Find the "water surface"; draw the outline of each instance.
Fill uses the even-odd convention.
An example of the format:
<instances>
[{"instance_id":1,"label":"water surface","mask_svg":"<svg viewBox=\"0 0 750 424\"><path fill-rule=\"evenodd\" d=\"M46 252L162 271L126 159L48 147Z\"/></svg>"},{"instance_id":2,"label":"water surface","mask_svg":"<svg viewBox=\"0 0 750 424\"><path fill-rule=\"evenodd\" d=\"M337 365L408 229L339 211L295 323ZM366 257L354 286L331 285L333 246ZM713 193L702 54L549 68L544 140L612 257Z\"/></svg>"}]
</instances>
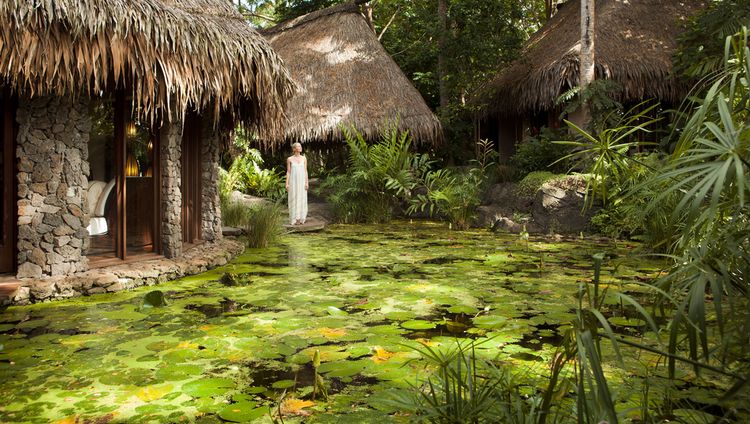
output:
<instances>
[{"instance_id":1,"label":"water surface","mask_svg":"<svg viewBox=\"0 0 750 424\"><path fill-rule=\"evenodd\" d=\"M303 408L313 414L304 422L386 422L399 420L383 401L391 390L414 383L424 367L410 346L425 342L433 346L453 344L456 338L490 339L482 346L486 354L525 373L532 385L543 380L563 327L573 316L579 283L591 280L592 253L609 252L603 280L633 294L641 290L633 281L652 278L664 264L633 255L634 246L575 239L552 243L540 238L525 243L515 235L498 235L482 230L455 232L435 223L401 224L333 227L323 233L288 235L278 246L263 250L250 250L222 268L158 286L170 303L164 308L142 308L143 296L156 287L9 309L0 313L0 421L73 422L77 419L124 422L220 422L224 419L239 421L259 416L268 422L267 411L286 389L287 396L309 399L313 379L311 358L318 349L323 363L320 370L329 388L330 400ZM638 323L621 316L616 330L628 335L641 331ZM633 367L648 360L631 357ZM615 379L628 373L610 370ZM304 419L287 416L286 423Z\"/></svg>"}]
</instances>

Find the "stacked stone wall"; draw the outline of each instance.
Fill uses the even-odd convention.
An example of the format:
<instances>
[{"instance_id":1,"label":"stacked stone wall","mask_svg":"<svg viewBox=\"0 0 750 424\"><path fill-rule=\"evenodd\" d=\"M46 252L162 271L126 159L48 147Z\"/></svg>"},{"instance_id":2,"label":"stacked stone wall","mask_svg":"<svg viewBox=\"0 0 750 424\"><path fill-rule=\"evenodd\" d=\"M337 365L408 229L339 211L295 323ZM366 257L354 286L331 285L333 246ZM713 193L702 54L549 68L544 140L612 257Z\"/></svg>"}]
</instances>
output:
<instances>
[{"instance_id":1,"label":"stacked stone wall","mask_svg":"<svg viewBox=\"0 0 750 424\"><path fill-rule=\"evenodd\" d=\"M88 159L88 143L91 126L87 100L74 100L57 97L41 97L30 100L20 100L17 115L19 127L17 141L18 175L18 278L64 275L87 270L87 260L84 253L88 246L88 216L87 194L89 170Z\"/></svg>"},{"instance_id":2,"label":"stacked stone wall","mask_svg":"<svg viewBox=\"0 0 750 424\"><path fill-rule=\"evenodd\" d=\"M215 129L210 125L204 125L203 138L201 142L202 180L201 205L202 209L201 213L202 221L202 239L206 241L216 241L222 238L222 234L221 213L219 191L219 171L220 149L222 139L230 137L230 133Z\"/></svg>"},{"instance_id":3,"label":"stacked stone wall","mask_svg":"<svg viewBox=\"0 0 750 424\"><path fill-rule=\"evenodd\" d=\"M182 214L181 173L181 155L183 123L174 118L173 121L163 125L161 131L161 168L162 190L161 194L162 212L162 248L164 256L168 258L174 258L182 254L182 231L181 222Z\"/></svg>"}]
</instances>

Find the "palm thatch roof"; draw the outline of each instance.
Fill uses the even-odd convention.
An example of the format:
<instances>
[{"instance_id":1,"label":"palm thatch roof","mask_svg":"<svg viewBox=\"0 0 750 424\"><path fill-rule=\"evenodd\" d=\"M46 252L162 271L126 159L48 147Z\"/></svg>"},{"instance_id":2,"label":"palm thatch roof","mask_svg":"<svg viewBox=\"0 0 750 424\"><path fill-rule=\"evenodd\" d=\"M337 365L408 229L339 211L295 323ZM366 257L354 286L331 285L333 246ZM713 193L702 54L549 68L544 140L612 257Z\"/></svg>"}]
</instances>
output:
<instances>
[{"instance_id":1,"label":"palm thatch roof","mask_svg":"<svg viewBox=\"0 0 750 424\"><path fill-rule=\"evenodd\" d=\"M408 129L417 142L438 143L442 138L442 128L440 122L408 79L382 46L355 3L350 2L305 15L260 32L268 38L272 46L284 60L294 79L301 88L290 102L287 111L289 120L286 131L286 140L292 142L336 142L344 139L340 126L355 126L368 139L377 138L384 125L398 123L401 129Z\"/></svg>"},{"instance_id":2,"label":"palm thatch roof","mask_svg":"<svg viewBox=\"0 0 750 424\"><path fill-rule=\"evenodd\" d=\"M25 95L94 96L123 86L132 92L134 112L153 123L162 110L175 107L184 112L188 106L212 112L216 118L224 112L244 121L253 129L274 138L283 131L285 101L292 95L295 87L281 61L265 40L245 22L229 1L217 0L3 0L0 4L0 82Z\"/></svg>"},{"instance_id":3,"label":"palm thatch roof","mask_svg":"<svg viewBox=\"0 0 750 424\"><path fill-rule=\"evenodd\" d=\"M704 2L700 0L598 0L596 4L595 35L596 78L614 80L622 87L617 100L626 102L654 98L674 102L681 101L689 87L672 76L672 56L677 47L676 38L690 17L700 9ZM513 62L495 78L480 88L473 102L484 105L483 114L514 115L551 109L560 95L579 83L580 25L580 0L570 0L561 7L560 11L532 36L525 46L520 58Z\"/></svg>"}]
</instances>

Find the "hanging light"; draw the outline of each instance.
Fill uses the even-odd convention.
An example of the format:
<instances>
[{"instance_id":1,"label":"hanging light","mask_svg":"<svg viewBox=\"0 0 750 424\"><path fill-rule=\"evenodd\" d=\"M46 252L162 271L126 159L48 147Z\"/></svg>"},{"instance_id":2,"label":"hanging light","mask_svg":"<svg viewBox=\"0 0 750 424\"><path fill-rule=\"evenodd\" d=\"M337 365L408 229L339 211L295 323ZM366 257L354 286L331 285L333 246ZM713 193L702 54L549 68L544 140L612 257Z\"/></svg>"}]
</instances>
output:
<instances>
[{"instance_id":1,"label":"hanging light","mask_svg":"<svg viewBox=\"0 0 750 424\"><path fill-rule=\"evenodd\" d=\"M131 137L134 137L137 133L137 128L135 122L130 121L126 126L126 134Z\"/></svg>"},{"instance_id":2,"label":"hanging light","mask_svg":"<svg viewBox=\"0 0 750 424\"><path fill-rule=\"evenodd\" d=\"M129 153L126 160L125 166L125 170L126 176L131 177L136 176L140 176L139 169L139 165L137 160L133 154Z\"/></svg>"}]
</instances>

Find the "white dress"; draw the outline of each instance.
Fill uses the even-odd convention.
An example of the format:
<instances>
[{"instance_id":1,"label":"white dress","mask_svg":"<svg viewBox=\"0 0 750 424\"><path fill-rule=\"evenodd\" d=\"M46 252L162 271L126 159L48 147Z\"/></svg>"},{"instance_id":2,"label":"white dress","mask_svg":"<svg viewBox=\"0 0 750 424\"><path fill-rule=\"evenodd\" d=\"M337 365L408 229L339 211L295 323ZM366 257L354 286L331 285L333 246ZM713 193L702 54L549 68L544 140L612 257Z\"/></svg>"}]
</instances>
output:
<instances>
[{"instance_id":1,"label":"white dress","mask_svg":"<svg viewBox=\"0 0 750 424\"><path fill-rule=\"evenodd\" d=\"M307 191L305 188L306 173L304 161L291 161L291 167L289 179L288 202L290 224L294 224L298 221L305 222L308 208L307 201Z\"/></svg>"}]
</instances>

